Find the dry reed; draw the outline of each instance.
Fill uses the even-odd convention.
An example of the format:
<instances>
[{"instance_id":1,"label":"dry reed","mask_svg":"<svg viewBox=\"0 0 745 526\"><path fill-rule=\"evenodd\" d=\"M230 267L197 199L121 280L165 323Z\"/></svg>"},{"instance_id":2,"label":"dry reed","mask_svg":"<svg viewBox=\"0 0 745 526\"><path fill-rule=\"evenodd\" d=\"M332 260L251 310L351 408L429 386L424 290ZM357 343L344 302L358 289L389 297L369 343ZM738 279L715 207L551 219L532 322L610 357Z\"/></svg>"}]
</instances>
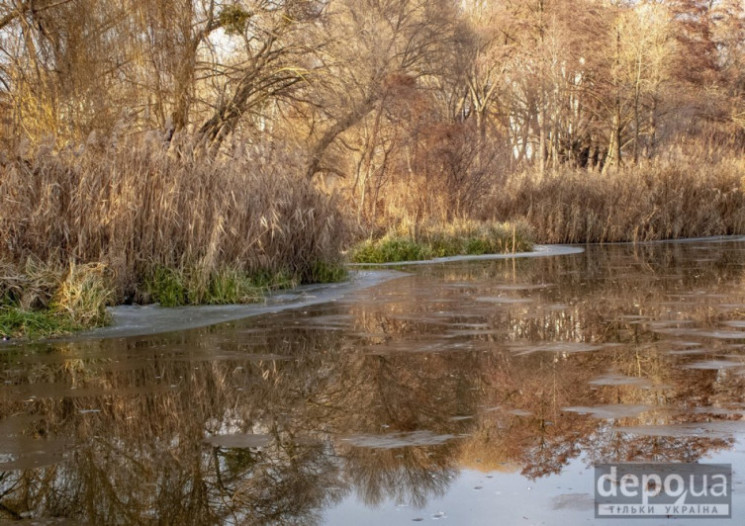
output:
<instances>
[{"instance_id":1,"label":"dry reed","mask_svg":"<svg viewBox=\"0 0 745 526\"><path fill-rule=\"evenodd\" d=\"M711 165L690 162L643 165L603 174L581 170L568 170L542 178L532 174L514 175L506 185L493 190L489 206L483 212L484 216L507 220L525 218L534 229L537 243L570 243L644 241L745 233L745 195L742 176L745 171L740 161L730 160Z\"/></svg>"},{"instance_id":2,"label":"dry reed","mask_svg":"<svg viewBox=\"0 0 745 526\"><path fill-rule=\"evenodd\" d=\"M105 275L114 292L113 301L142 298L144 283L156 268L187 270L191 279L206 283L220 271L289 276L298 281L311 281L319 264L335 263L345 236L344 223L332 199L321 194L306 179L292 170L298 164L272 148L254 149L249 153L235 152L231 160L210 160L193 156L187 141L167 149L159 140L131 139L105 145L93 141L85 147L54 152L52 147L40 147L38 152L0 160L0 298L31 306L47 306L57 292L50 292L50 283L62 284L66 269L95 263L96 274ZM53 276L43 283L31 270L41 267L49 269ZM28 290L36 288L35 298L29 298Z\"/></svg>"}]
</instances>

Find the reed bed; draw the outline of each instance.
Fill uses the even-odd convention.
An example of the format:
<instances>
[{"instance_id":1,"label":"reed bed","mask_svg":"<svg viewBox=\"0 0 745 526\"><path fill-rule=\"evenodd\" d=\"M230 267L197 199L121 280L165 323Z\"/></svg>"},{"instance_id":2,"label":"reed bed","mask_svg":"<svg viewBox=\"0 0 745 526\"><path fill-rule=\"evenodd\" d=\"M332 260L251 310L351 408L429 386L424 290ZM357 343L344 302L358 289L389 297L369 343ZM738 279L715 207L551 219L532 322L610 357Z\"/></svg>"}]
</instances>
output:
<instances>
[{"instance_id":1,"label":"reed bed","mask_svg":"<svg viewBox=\"0 0 745 526\"><path fill-rule=\"evenodd\" d=\"M523 218L533 227L537 242L558 243L635 242L745 233L745 192L742 185L745 168L740 160L728 160L713 165L691 162L649 164L604 174L581 170L567 170L545 177L529 174L514 176L503 186L494 189L488 207L483 210L483 215L508 220Z\"/></svg>"},{"instance_id":2,"label":"reed bed","mask_svg":"<svg viewBox=\"0 0 745 526\"><path fill-rule=\"evenodd\" d=\"M172 303L204 303L256 299L251 289L338 278L341 248L346 236L345 223L332 197L325 196L292 167L299 164L270 149L235 154L221 161L194 157L187 142L166 149L162 143L132 140L59 151L42 147L37 152L0 160L0 304L26 309L55 307L83 323L99 323L102 319L85 314L80 320L81 304L89 301L98 304L92 310L98 312L103 304L131 301L157 301L164 268L178 279L185 292Z\"/></svg>"}]
</instances>

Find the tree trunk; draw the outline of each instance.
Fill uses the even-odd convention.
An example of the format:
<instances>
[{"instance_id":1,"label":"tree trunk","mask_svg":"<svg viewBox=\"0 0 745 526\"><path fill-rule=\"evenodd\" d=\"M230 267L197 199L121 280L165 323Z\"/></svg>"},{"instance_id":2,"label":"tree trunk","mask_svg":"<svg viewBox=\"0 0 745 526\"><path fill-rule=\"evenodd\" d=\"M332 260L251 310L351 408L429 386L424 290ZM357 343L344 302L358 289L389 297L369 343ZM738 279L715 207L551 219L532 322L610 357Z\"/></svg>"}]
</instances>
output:
<instances>
[{"instance_id":1,"label":"tree trunk","mask_svg":"<svg viewBox=\"0 0 745 526\"><path fill-rule=\"evenodd\" d=\"M656 152L656 134L657 120L656 116L657 106L658 102L656 97L653 97L652 107L650 113L650 118L649 145L647 155L648 158L651 159L655 156Z\"/></svg>"},{"instance_id":2,"label":"tree trunk","mask_svg":"<svg viewBox=\"0 0 745 526\"><path fill-rule=\"evenodd\" d=\"M321 162L323 155L336 138L342 133L359 122L374 109L378 96L374 94L370 94L360 105L354 108L340 119L324 133L311 149L310 159L306 171L306 178L311 179L321 170Z\"/></svg>"}]
</instances>

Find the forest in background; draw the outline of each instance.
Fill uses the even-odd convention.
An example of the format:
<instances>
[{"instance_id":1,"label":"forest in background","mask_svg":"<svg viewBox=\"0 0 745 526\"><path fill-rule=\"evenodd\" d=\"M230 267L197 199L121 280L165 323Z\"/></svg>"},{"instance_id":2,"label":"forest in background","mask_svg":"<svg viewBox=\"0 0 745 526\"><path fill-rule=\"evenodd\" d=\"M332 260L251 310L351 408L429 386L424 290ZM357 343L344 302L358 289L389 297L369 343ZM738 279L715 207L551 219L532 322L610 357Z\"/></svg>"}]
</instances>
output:
<instances>
[{"instance_id":1,"label":"forest in background","mask_svg":"<svg viewBox=\"0 0 745 526\"><path fill-rule=\"evenodd\" d=\"M79 298L89 275L109 274L116 283L105 301L173 299L175 304L242 300L251 296L256 282L315 281L336 277L340 253L353 241L401 231L414 238L432 225L474 220L516 222L539 242L634 241L745 232L742 153L745 145L745 10L733 0L12 0L0 4L0 173L1 297L25 307L71 303L60 298L59 283L67 279L70 298ZM225 277L248 272L254 276L249 284Z\"/></svg>"}]
</instances>

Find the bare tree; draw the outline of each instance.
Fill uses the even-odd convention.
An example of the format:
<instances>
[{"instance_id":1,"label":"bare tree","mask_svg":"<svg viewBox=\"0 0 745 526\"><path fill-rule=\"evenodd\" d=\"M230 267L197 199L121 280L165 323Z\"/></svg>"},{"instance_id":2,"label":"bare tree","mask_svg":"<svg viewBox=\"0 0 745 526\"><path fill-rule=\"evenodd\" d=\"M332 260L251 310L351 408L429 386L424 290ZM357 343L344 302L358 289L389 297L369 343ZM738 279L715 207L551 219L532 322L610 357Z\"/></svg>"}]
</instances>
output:
<instances>
[{"instance_id":1,"label":"bare tree","mask_svg":"<svg viewBox=\"0 0 745 526\"><path fill-rule=\"evenodd\" d=\"M329 39L318 54L318 61L323 65L314 78L314 103L318 113L316 120L322 122L321 130L311 135L306 174L310 179L317 173L331 168L323 164L324 154L340 135L358 123L387 99L399 79L405 78L420 82L433 73L450 31L453 12L447 2L418 0L339 0L330 9L327 28Z\"/></svg>"}]
</instances>

